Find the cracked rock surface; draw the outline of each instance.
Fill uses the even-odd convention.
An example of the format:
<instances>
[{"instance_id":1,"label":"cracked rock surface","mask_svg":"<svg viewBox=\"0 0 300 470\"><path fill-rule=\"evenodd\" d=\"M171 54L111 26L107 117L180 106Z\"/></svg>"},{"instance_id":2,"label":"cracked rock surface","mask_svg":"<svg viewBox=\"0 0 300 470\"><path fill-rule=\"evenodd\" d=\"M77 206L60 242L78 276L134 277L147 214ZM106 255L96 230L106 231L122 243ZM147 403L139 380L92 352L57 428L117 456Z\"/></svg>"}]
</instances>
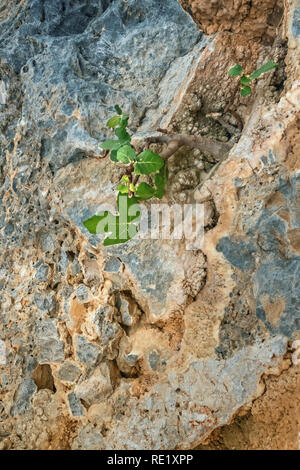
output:
<instances>
[{"instance_id":1,"label":"cracked rock surface","mask_svg":"<svg viewBox=\"0 0 300 470\"><path fill-rule=\"evenodd\" d=\"M300 267L299 166L300 52L299 1L280 2L175 0L5 1L0 0L0 429L0 449L190 449L207 440L211 433L259 405L266 377L297 367L291 359L300 330ZM130 114L130 129L140 143L159 126L177 132L209 136L223 142L234 139L235 146L210 180L202 182L217 162L210 154L183 147L169 161L170 177L164 204L204 203L204 240L201 250L187 250L184 240L132 240L123 245L104 248L99 236L91 236L81 223L105 204L115 205L115 186L122 170L107 159L99 158L98 142L110 135L105 124L116 102ZM257 82L252 97L241 99L235 82L226 75L230 66L239 61L249 72L272 57L280 67ZM225 127L208 116L221 112L229 126ZM295 395L300 391L295 379Z\"/></svg>"}]
</instances>

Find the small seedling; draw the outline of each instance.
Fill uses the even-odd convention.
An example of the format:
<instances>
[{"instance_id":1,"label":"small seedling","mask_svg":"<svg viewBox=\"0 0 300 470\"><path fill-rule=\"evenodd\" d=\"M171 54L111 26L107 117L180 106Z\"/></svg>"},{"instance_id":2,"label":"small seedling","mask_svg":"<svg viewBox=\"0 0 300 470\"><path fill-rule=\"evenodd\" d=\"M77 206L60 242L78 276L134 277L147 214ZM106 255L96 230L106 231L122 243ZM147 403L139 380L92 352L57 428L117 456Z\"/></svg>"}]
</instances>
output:
<instances>
[{"instance_id":1,"label":"small seedling","mask_svg":"<svg viewBox=\"0 0 300 470\"><path fill-rule=\"evenodd\" d=\"M246 97L252 94L252 89L250 85L252 81L258 79L261 75L274 69L280 65L272 60L266 63L251 74L252 75L243 74L243 69L241 65L237 64L229 70L228 74L230 77L234 77L241 76L240 81L240 92L243 97Z\"/></svg>"},{"instance_id":2,"label":"small seedling","mask_svg":"<svg viewBox=\"0 0 300 470\"><path fill-rule=\"evenodd\" d=\"M120 163L124 165L124 172L116 188L118 192L117 199L117 206L120 215L116 216L107 211L101 215L96 215L85 221L83 223L90 233L94 234L99 233L110 233L104 240L104 246L123 243L132 238L132 234L138 232L138 226L139 214L129 215L131 207L140 201L150 199L154 197L161 199L163 198L168 177L168 172L165 161L162 157L151 150L147 149L138 154L131 143L131 137L127 130L129 115L123 113L117 104L115 107L117 114L108 120L107 125L110 129L114 129L117 139L112 139L106 140L100 144L101 149L110 151L110 159L116 163ZM143 182L138 184L139 176L144 175L152 177L152 183ZM111 233L112 226L115 233ZM124 209L122 203L125 199Z\"/></svg>"}]
</instances>

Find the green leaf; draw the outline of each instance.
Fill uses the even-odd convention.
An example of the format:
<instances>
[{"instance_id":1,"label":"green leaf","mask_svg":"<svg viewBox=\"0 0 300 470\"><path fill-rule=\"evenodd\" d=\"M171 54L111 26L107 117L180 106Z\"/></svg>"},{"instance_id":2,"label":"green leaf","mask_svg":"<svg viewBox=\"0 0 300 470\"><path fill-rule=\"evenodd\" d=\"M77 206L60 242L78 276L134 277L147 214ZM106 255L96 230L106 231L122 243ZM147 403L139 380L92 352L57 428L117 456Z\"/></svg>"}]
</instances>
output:
<instances>
[{"instance_id":1,"label":"green leaf","mask_svg":"<svg viewBox=\"0 0 300 470\"><path fill-rule=\"evenodd\" d=\"M228 75L232 77L235 77L241 75L242 71L243 70L241 65L237 64L229 70Z\"/></svg>"},{"instance_id":2,"label":"green leaf","mask_svg":"<svg viewBox=\"0 0 300 470\"><path fill-rule=\"evenodd\" d=\"M118 209L120 214L119 216L111 216L110 223L114 229L112 235L109 235L104 241L103 245L108 246L128 242L132 237L129 230L133 230L135 235L139 231L140 212L134 215L129 215L130 208L134 205L138 204L138 200L134 196L130 198L126 195L121 195L127 206L127 214L123 204L124 203L120 203L120 195L119 193L117 200ZM108 229L110 228L108 224Z\"/></svg>"},{"instance_id":3,"label":"green leaf","mask_svg":"<svg viewBox=\"0 0 300 470\"><path fill-rule=\"evenodd\" d=\"M127 194L128 192L128 185L126 185L119 183L117 186L117 190L122 194Z\"/></svg>"},{"instance_id":4,"label":"green leaf","mask_svg":"<svg viewBox=\"0 0 300 470\"><path fill-rule=\"evenodd\" d=\"M117 155L118 161L119 161L125 164L128 164L135 160L136 156L136 153L134 149L129 145L125 145L118 149Z\"/></svg>"},{"instance_id":5,"label":"green leaf","mask_svg":"<svg viewBox=\"0 0 300 470\"><path fill-rule=\"evenodd\" d=\"M248 77L244 75L240 78L240 82L242 85L246 85L250 83L251 81L250 77Z\"/></svg>"},{"instance_id":6,"label":"green leaf","mask_svg":"<svg viewBox=\"0 0 300 470\"><path fill-rule=\"evenodd\" d=\"M240 92L243 97L246 97L252 94L252 90L250 86L245 86L241 88Z\"/></svg>"},{"instance_id":7,"label":"green leaf","mask_svg":"<svg viewBox=\"0 0 300 470\"><path fill-rule=\"evenodd\" d=\"M279 64L274 62L275 61L271 60L266 63L261 67L251 74L250 77L252 80L255 79L259 78L262 74L274 69L279 66Z\"/></svg>"},{"instance_id":8,"label":"green leaf","mask_svg":"<svg viewBox=\"0 0 300 470\"><path fill-rule=\"evenodd\" d=\"M135 173L138 175L144 174L147 175L154 173L161 169L164 165L164 161L161 157L150 150L146 150L140 154L139 155L137 159L139 160L135 163Z\"/></svg>"},{"instance_id":9,"label":"green leaf","mask_svg":"<svg viewBox=\"0 0 300 470\"><path fill-rule=\"evenodd\" d=\"M129 188L131 192L136 192L137 188L131 183L130 182Z\"/></svg>"},{"instance_id":10,"label":"green leaf","mask_svg":"<svg viewBox=\"0 0 300 470\"><path fill-rule=\"evenodd\" d=\"M119 148L121 144L120 142L115 140L110 139L105 141L100 144L100 147L105 150L114 150Z\"/></svg>"},{"instance_id":11,"label":"green leaf","mask_svg":"<svg viewBox=\"0 0 300 470\"><path fill-rule=\"evenodd\" d=\"M155 175L155 184L156 186L155 197L162 199L163 196L165 191L165 186L167 182L168 176L168 171L167 167L163 167L158 174Z\"/></svg>"},{"instance_id":12,"label":"green leaf","mask_svg":"<svg viewBox=\"0 0 300 470\"><path fill-rule=\"evenodd\" d=\"M115 128L119 123L121 119L119 116L114 116L108 120L107 125L110 128Z\"/></svg>"},{"instance_id":13,"label":"green leaf","mask_svg":"<svg viewBox=\"0 0 300 470\"><path fill-rule=\"evenodd\" d=\"M112 150L110 154L110 160L114 162L117 162L118 161L117 156L117 150Z\"/></svg>"},{"instance_id":14,"label":"green leaf","mask_svg":"<svg viewBox=\"0 0 300 470\"><path fill-rule=\"evenodd\" d=\"M96 234L97 232L97 227L99 223L100 222L107 217L108 213L106 210L102 216L95 215L83 222L83 224L91 234Z\"/></svg>"},{"instance_id":15,"label":"green leaf","mask_svg":"<svg viewBox=\"0 0 300 470\"><path fill-rule=\"evenodd\" d=\"M128 183L129 182L129 178L128 175L123 175L121 179L121 181Z\"/></svg>"},{"instance_id":16,"label":"green leaf","mask_svg":"<svg viewBox=\"0 0 300 470\"><path fill-rule=\"evenodd\" d=\"M122 111L120 107L117 105L114 106L114 107L116 111L118 114L118 115L122 115Z\"/></svg>"},{"instance_id":17,"label":"green leaf","mask_svg":"<svg viewBox=\"0 0 300 470\"><path fill-rule=\"evenodd\" d=\"M119 215L114 215L107 211L101 216L96 215L89 219L83 222L86 228L93 234L103 234L107 233L108 235L105 239L103 245L107 246L124 243L132 238L138 231L141 212L138 211L129 216L130 211L134 210L133 205L137 204L138 208L138 201L134 196L130 198L128 196L119 193L117 199L117 203Z\"/></svg>"},{"instance_id":18,"label":"green leaf","mask_svg":"<svg viewBox=\"0 0 300 470\"><path fill-rule=\"evenodd\" d=\"M155 193L155 189L148 184L144 182L140 183L137 189L137 191L136 193L139 198L143 200L145 200L149 199L153 197Z\"/></svg>"},{"instance_id":19,"label":"green leaf","mask_svg":"<svg viewBox=\"0 0 300 470\"><path fill-rule=\"evenodd\" d=\"M121 142L129 142L131 141L131 137L127 131L122 127L117 127L115 131L116 136L118 137Z\"/></svg>"}]
</instances>

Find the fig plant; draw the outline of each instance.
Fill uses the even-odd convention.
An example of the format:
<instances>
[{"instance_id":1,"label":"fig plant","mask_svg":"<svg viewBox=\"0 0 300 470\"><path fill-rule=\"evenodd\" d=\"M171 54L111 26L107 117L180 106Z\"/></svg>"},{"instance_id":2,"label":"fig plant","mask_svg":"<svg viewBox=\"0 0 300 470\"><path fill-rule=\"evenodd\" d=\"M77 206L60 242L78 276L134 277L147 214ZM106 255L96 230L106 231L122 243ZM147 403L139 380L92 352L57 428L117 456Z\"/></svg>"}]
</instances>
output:
<instances>
[{"instance_id":1,"label":"fig plant","mask_svg":"<svg viewBox=\"0 0 300 470\"><path fill-rule=\"evenodd\" d=\"M118 192L117 199L118 216L106 211L82 222L91 234L108 234L103 242L105 246L127 242L139 231L140 212L138 211L132 216L133 209L138 207L139 202L154 198L163 199L168 178L167 160L181 147L185 146L198 149L202 152L208 152L216 160L216 165L210 170L201 184L202 187L206 180L211 178L218 167L228 154L235 142L232 138L226 143L207 136L199 135L175 134L166 129L159 128L156 130L164 135L154 135L145 139L145 147L143 151L138 153L131 142L131 136L127 130L129 115L123 113L117 104L115 108L117 114L110 118L107 123L109 129L114 130L116 138L106 140L99 145L113 162L124 166L124 170L116 187ZM250 75L243 74L243 69L238 63L229 70L229 76L234 77L240 76L241 94L247 96L252 93L250 83L262 74L271 70L278 66L274 61L269 61ZM232 135L236 134L236 129L224 120L221 115L213 113L209 116L217 120ZM149 149L149 145L154 143L166 145L160 155ZM140 176L147 177L149 182L143 181L139 183Z\"/></svg>"},{"instance_id":2,"label":"fig plant","mask_svg":"<svg viewBox=\"0 0 300 470\"><path fill-rule=\"evenodd\" d=\"M114 129L117 139L107 139L99 145L105 151L109 151L111 160L116 163L120 163L124 165L124 172L116 188L118 192L117 201L118 210L120 215L115 216L107 211L100 215L96 215L83 222L84 226L93 234L110 232L113 226L113 233L106 237L104 241L104 246L115 244L123 243L131 239L130 229L134 223L138 232L139 212L135 215L130 215L130 208L135 204L142 200L147 200L154 197L160 199L163 197L168 177L168 171L165 160L159 155L149 149L137 153L135 149L131 144L131 137L127 130L129 115L123 113L118 105L114 106L117 114L108 120L107 125L110 129ZM141 175L152 176L153 181L151 185L145 181L138 184L138 180Z\"/></svg>"},{"instance_id":3,"label":"fig plant","mask_svg":"<svg viewBox=\"0 0 300 470\"><path fill-rule=\"evenodd\" d=\"M239 81L240 85L240 92L243 97L246 97L252 94L252 88L250 85L252 81L258 79L261 75L274 69L280 65L272 60L270 60L256 70L250 75L243 73L243 69L241 65L237 64L229 70L228 74L230 77L234 77L241 76Z\"/></svg>"},{"instance_id":4,"label":"fig plant","mask_svg":"<svg viewBox=\"0 0 300 470\"><path fill-rule=\"evenodd\" d=\"M182 146L186 146L210 153L218 163L208 172L205 179L201 182L201 186L212 177L217 168L226 157L235 142L233 138L226 142L221 142L206 136L198 135L175 134L165 129L158 128L157 131L163 134L149 137L145 139L145 149L139 154L131 143L131 136L127 130L129 115L123 113L120 107L116 104L115 109L117 114L110 118L107 123L108 128L114 129L116 139L107 139L99 145L105 152L110 154L110 158L113 162L124 165L124 171L116 188L118 192L117 199L118 216L106 211L82 222L91 234L106 234L104 241L104 246L123 243L131 239L139 230L140 213L138 210L132 215L133 206L138 207L139 202L154 198L163 199L168 178L167 160ZM241 95L245 97L252 94L251 83L263 74L279 66L272 59L249 75L245 74L241 65L237 64L229 70L228 75L232 77L239 77L240 91ZM207 116L215 119L233 135L237 130L225 121L219 113L213 113ZM148 148L151 143L165 144L166 148L159 155ZM151 181L138 183L140 176L150 177Z\"/></svg>"}]
</instances>

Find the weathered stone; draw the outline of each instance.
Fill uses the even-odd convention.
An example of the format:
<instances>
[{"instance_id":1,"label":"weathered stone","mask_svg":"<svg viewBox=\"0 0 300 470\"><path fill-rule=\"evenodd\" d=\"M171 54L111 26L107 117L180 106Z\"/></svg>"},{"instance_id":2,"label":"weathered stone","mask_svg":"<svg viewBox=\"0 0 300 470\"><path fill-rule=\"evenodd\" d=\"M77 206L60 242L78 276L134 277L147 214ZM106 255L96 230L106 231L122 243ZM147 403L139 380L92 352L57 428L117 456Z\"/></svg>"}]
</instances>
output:
<instances>
[{"instance_id":1,"label":"weathered stone","mask_svg":"<svg viewBox=\"0 0 300 470\"><path fill-rule=\"evenodd\" d=\"M60 380L73 383L76 382L79 377L81 373L81 371L79 367L75 363L68 361L66 361L60 368L57 373L57 376Z\"/></svg>"},{"instance_id":2,"label":"weathered stone","mask_svg":"<svg viewBox=\"0 0 300 470\"><path fill-rule=\"evenodd\" d=\"M283 10L282 3L275 0L266 0L263 2L255 2L254 4L249 0L217 0L208 4L205 0L179 0L183 6L191 15L199 25L201 29L209 34L213 34L219 31L228 31L236 33L241 33L250 39L260 39L262 36L265 40L274 35L274 27L279 25Z\"/></svg>"},{"instance_id":3,"label":"weathered stone","mask_svg":"<svg viewBox=\"0 0 300 470\"><path fill-rule=\"evenodd\" d=\"M138 359L138 355L134 354L128 354L125 358L127 362L130 366L132 366L136 363Z\"/></svg>"},{"instance_id":4,"label":"weathered stone","mask_svg":"<svg viewBox=\"0 0 300 470\"><path fill-rule=\"evenodd\" d=\"M49 268L49 266L47 265L40 265L38 268L36 275L37 276L35 276L38 281L45 282L48 280Z\"/></svg>"},{"instance_id":5,"label":"weathered stone","mask_svg":"<svg viewBox=\"0 0 300 470\"><path fill-rule=\"evenodd\" d=\"M84 303L88 302L91 298L91 294L88 288L84 285L80 285L76 290L75 293L79 303Z\"/></svg>"},{"instance_id":6,"label":"weathered stone","mask_svg":"<svg viewBox=\"0 0 300 470\"><path fill-rule=\"evenodd\" d=\"M37 336L38 354L38 359L40 363L58 362L62 362L65 358L64 347L64 343L60 339L57 328L55 320L51 319L45 319L38 321L36 332Z\"/></svg>"},{"instance_id":7,"label":"weathered stone","mask_svg":"<svg viewBox=\"0 0 300 470\"><path fill-rule=\"evenodd\" d=\"M60 260L58 265L61 273L64 275L66 274L69 263L69 260L67 254L63 251L61 251L61 255Z\"/></svg>"},{"instance_id":8,"label":"weathered stone","mask_svg":"<svg viewBox=\"0 0 300 470\"><path fill-rule=\"evenodd\" d=\"M74 277L75 276L81 272L81 268L79 263L77 259L76 259L72 262L71 266L70 271L71 269L71 273Z\"/></svg>"},{"instance_id":9,"label":"weathered stone","mask_svg":"<svg viewBox=\"0 0 300 470\"><path fill-rule=\"evenodd\" d=\"M31 405L30 400L37 388L33 380L29 379L21 383L19 386L14 398L14 402L13 406L11 410L11 415L14 416L25 413L29 409Z\"/></svg>"},{"instance_id":10,"label":"weathered stone","mask_svg":"<svg viewBox=\"0 0 300 470\"><path fill-rule=\"evenodd\" d=\"M172 61L179 57L182 74L169 81L169 93L161 96L162 104L167 108L189 72L188 67L192 61L188 54L201 38L201 34L175 0L165 0L158 5L151 0L145 0L142 6L137 0L124 5L121 0L110 2L103 7L98 1L84 2L79 9L68 2L64 10L59 2L51 3L51 14L41 0L37 0L22 9L16 17L11 16L6 23L5 37L0 50L2 57L11 64L16 72L21 71L26 87L26 106L22 109L25 121L35 120L46 132L42 140L41 156L55 168L80 159L88 152L97 153L97 140L101 137L107 117L107 112L117 102L126 107L133 117L132 127L136 127L142 119L146 106L154 110L158 107L160 81L167 71ZM51 113L45 117L43 99L50 95L55 86L58 109L65 122L59 129L55 129L55 116ZM89 113L93 113L93 122L88 133L78 114L85 120ZM34 45L43 53L35 61ZM83 99L81 105L74 97L80 94ZM62 84L61 92L56 86L58 82ZM105 96L105 106L99 106ZM158 120L160 115L155 111L154 116ZM172 44L172 48L166 48L164 44ZM136 82L141 84L138 90ZM55 74L52 68L55 63ZM153 62L155 56L155 68Z\"/></svg>"},{"instance_id":11,"label":"weathered stone","mask_svg":"<svg viewBox=\"0 0 300 470\"><path fill-rule=\"evenodd\" d=\"M6 365L6 346L4 341L0 340L0 365Z\"/></svg>"},{"instance_id":12,"label":"weathered stone","mask_svg":"<svg viewBox=\"0 0 300 470\"><path fill-rule=\"evenodd\" d=\"M101 346L101 347L106 348L118 341L123 332L119 324L115 321L115 317L116 311L113 307L108 305L108 306L100 308L96 310L93 316L93 323L95 327Z\"/></svg>"},{"instance_id":13,"label":"weathered stone","mask_svg":"<svg viewBox=\"0 0 300 470\"><path fill-rule=\"evenodd\" d=\"M242 240L235 241L227 237L220 240L216 248L217 250L223 253L227 260L234 266L244 271L253 269L255 265L255 261L253 255L255 253L255 249L253 245Z\"/></svg>"},{"instance_id":14,"label":"weathered stone","mask_svg":"<svg viewBox=\"0 0 300 470\"><path fill-rule=\"evenodd\" d=\"M88 379L77 384L75 388L75 392L77 397L81 399L89 406L98 402L101 402L106 396L112 392L112 388L110 379L110 375L108 367L104 362Z\"/></svg>"},{"instance_id":15,"label":"weathered stone","mask_svg":"<svg viewBox=\"0 0 300 470\"><path fill-rule=\"evenodd\" d=\"M62 2L0 0L0 379L0 449L191 449L244 412L252 413L264 391L268 375L282 378L297 356L296 346L299 333L299 148L299 67L298 0L288 2L237 0L215 1L181 0L189 13L185 13L177 0L101 0ZM182 147L168 160L169 178L163 204L204 203L204 232L202 250L189 250L183 240L136 238L123 245L104 248L100 236L89 235L82 222L108 204L115 211L116 186L123 170L99 153L98 142L113 134L105 125L117 102L130 116L130 129L135 147L144 147L144 137L154 134L157 127L237 144L221 163L197 149ZM242 98L237 90L237 79L228 78L228 69L238 61L248 74L272 58L280 65L254 83L252 97ZM220 33L206 38L194 25L191 15L209 33ZM227 126L208 116L217 113ZM216 170L212 177L204 182L210 170Z\"/></svg>"},{"instance_id":16,"label":"weathered stone","mask_svg":"<svg viewBox=\"0 0 300 470\"><path fill-rule=\"evenodd\" d=\"M34 296L34 302L37 307L42 315L49 314L50 316L54 316L57 312L57 300L55 294L51 291L45 294L43 293L36 293Z\"/></svg>"},{"instance_id":17,"label":"weathered stone","mask_svg":"<svg viewBox=\"0 0 300 470\"><path fill-rule=\"evenodd\" d=\"M149 357L148 358L151 369L156 370L159 362L160 357L159 356L157 352L158 351L153 350L149 355Z\"/></svg>"},{"instance_id":18,"label":"weathered stone","mask_svg":"<svg viewBox=\"0 0 300 470\"><path fill-rule=\"evenodd\" d=\"M293 20L292 28L292 32L294 36L295 37L296 37L300 36L300 8L296 8L298 9L295 9Z\"/></svg>"},{"instance_id":19,"label":"weathered stone","mask_svg":"<svg viewBox=\"0 0 300 470\"><path fill-rule=\"evenodd\" d=\"M80 361L85 363L89 365L89 366L93 366L95 365L100 354L100 350L98 346L95 344L87 342L85 338L81 335L77 336L77 343L76 350L78 358Z\"/></svg>"},{"instance_id":20,"label":"weathered stone","mask_svg":"<svg viewBox=\"0 0 300 470\"><path fill-rule=\"evenodd\" d=\"M113 449L117 448L119 442L123 440L125 449L146 449L174 447L180 439L182 448L188 449L194 446L217 425L228 421L230 415L244 403L254 398L258 392L257 387L257 379L260 375L264 365L276 364L277 360L275 357L284 353L287 344L285 339L278 337L265 343L258 344L240 351L233 358L226 361L209 360L209 361L192 362L188 368L183 370L179 375L177 371L169 374L167 381L153 387L152 392L136 402L135 398L129 398L124 405L124 414L119 420L119 426L111 427L109 435L105 440ZM213 417L212 412L219 401L220 393L223 397L223 407ZM73 445L75 449L88 444L80 435ZM241 360L243 364L243 371L235 375L234 371ZM94 444L89 443L87 449L95 449ZM99 431L96 425L92 434L96 435ZM131 413L125 414L125 407L131 409ZM155 423L155 427L148 425L153 419ZM137 429L143 431L137 435ZM147 411L147 419L143 418Z\"/></svg>"},{"instance_id":21,"label":"weathered stone","mask_svg":"<svg viewBox=\"0 0 300 470\"><path fill-rule=\"evenodd\" d=\"M84 409L80 401L76 395L75 393L70 393L68 396L68 401L72 416L76 417L83 416L84 414Z\"/></svg>"},{"instance_id":22,"label":"weathered stone","mask_svg":"<svg viewBox=\"0 0 300 470\"><path fill-rule=\"evenodd\" d=\"M116 305L119 310L120 314L121 314L122 322L125 326L133 326L138 320L141 314L141 313L136 303L131 299L127 297L127 299L124 295L120 295L119 300Z\"/></svg>"},{"instance_id":23,"label":"weathered stone","mask_svg":"<svg viewBox=\"0 0 300 470\"><path fill-rule=\"evenodd\" d=\"M113 258L113 257L107 259L104 267L104 271L109 272L118 273L121 266L121 262L117 258Z\"/></svg>"},{"instance_id":24,"label":"weathered stone","mask_svg":"<svg viewBox=\"0 0 300 470\"><path fill-rule=\"evenodd\" d=\"M55 241L53 235L50 233L43 231L40 235L40 239L41 249L45 252L53 252L55 249Z\"/></svg>"}]
</instances>

